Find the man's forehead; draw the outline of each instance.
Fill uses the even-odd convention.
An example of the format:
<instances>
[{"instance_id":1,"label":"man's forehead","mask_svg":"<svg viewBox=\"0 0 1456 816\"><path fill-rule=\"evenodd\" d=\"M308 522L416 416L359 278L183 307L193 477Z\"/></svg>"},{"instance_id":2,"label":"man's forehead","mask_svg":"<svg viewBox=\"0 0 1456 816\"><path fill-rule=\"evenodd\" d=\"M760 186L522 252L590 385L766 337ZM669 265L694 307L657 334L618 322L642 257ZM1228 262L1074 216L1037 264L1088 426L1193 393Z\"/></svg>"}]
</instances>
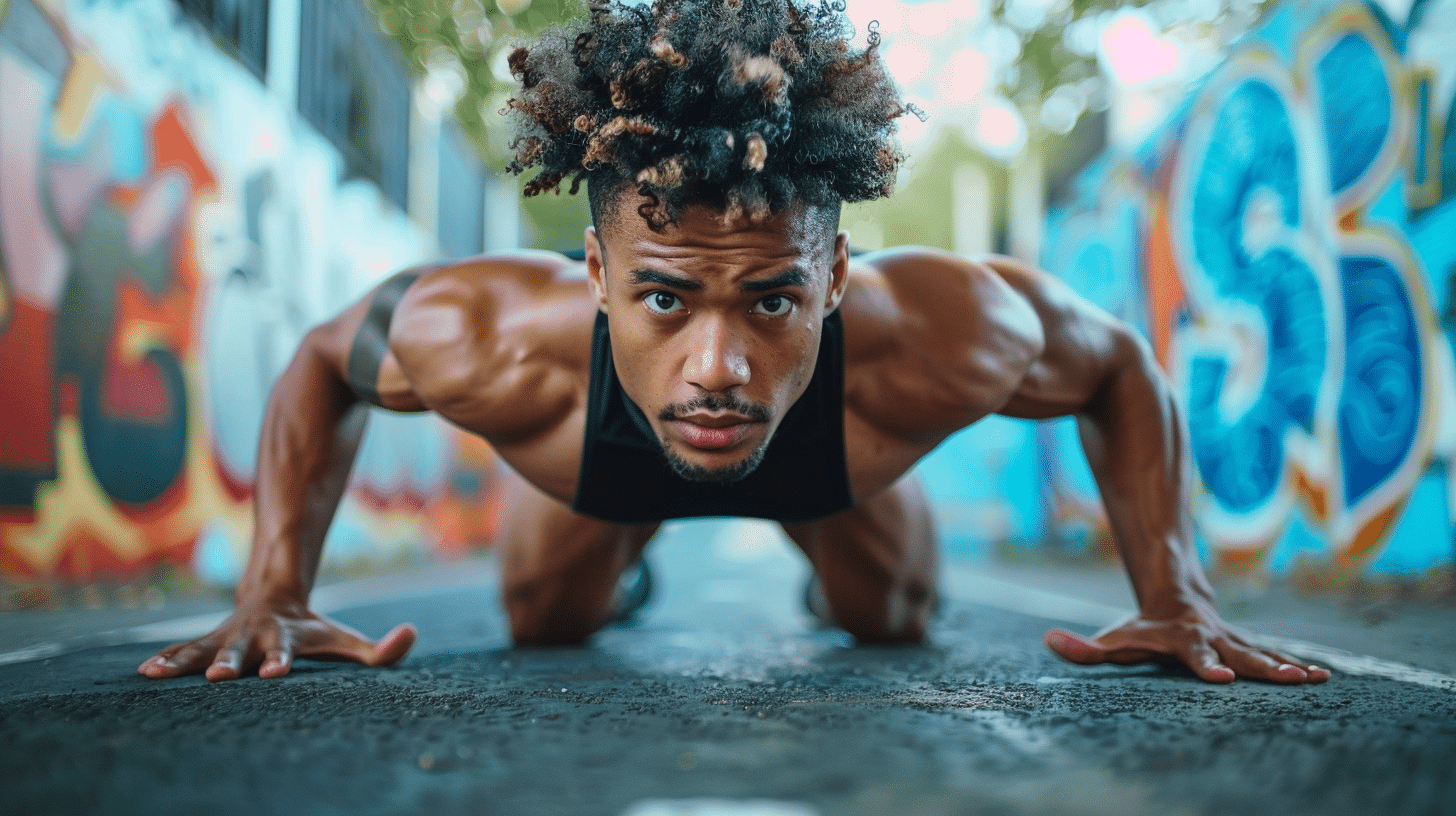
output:
<instances>
[{"instance_id":1,"label":"man's forehead","mask_svg":"<svg viewBox=\"0 0 1456 816\"><path fill-rule=\"evenodd\" d=\"M598 225L598 233L604 245L611 245L612 249L632 255L662 256L674 259L710 261L720 255L725 262L731 262L731 256L781 258L783 262L818 267L832 255L837 221L814 207L798 204L786 208L766 219L754 221L742 214L729 218L724 210L705 205L688 206L675 222L655 231L633 211L632 196L623 195L615 204L629 209Z\"/></svg>"}]
</instances>

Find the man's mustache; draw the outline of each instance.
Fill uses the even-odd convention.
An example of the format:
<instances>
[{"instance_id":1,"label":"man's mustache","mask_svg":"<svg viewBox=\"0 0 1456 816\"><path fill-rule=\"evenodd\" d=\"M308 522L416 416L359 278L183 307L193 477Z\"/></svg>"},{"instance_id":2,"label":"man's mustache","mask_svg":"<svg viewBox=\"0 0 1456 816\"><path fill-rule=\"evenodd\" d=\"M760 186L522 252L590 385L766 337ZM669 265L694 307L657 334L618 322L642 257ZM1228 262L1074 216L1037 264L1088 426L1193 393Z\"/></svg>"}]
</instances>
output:
<instances>
[{"instance_id":1,"label":"man's mustache","mask_svg":"<svg viewBox=\"0 0 1456 816\"><path fill-rule=\"evenodd\" d=\"M724 411L742 415L753 421L767 422L772 414L766 406L750 403L733 394L706 393L698 396L686 403L668 405L660 411L659 419L665 421L674 421L679 420L690 414L700 410L715 412Z\"/></svg>"}]
</instances>

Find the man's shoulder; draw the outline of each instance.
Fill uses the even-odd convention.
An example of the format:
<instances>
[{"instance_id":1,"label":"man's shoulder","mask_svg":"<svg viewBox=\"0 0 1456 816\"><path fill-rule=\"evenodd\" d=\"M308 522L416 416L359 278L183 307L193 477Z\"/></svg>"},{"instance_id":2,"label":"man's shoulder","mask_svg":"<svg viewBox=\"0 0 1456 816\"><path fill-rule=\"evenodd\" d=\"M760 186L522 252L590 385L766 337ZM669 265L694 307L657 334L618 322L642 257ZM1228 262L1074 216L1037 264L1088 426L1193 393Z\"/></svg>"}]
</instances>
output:
<instances>
[{"instance_id":1,"label":"man's shoulder","mask_svg":"<svg viewBox=\"0 0 1456 816\"><path fill-rule=\"evenodd\" d=\"M1007 281L997 259L973 260L935 249L911 247L861 256L840 308L844 311L847 400L870 423L907 438L936 440L999 407L1024 372L1027 359L1034 357L1042 339L1037 314Z\"/></svg>"},{"instance_id":2,"label":"man's shoulder","mask_svg":"<svg viewBox=\"0 0 1456 816\"><path fill-rule=\"evenodd\" d=\"M520 409L543 400L556 405L584 386L590 358L591 330L596 308L580 265L556 253L520 252L479 256L425 269L399 302L389 333L390 347L402 369L427 405L483 433L494 424L486 419L503 405L514 404ZM475 420L467 424L451 411L467 411Z\"/></svg>"},{"instance_id":3,"label":"man's shoulder","mask_svg":"<svg viewBox=\"0 0 1456 816\"><path fill-rule=\"evenodd\" d=\"M517 251L471 257L419 270L419 278L403 296L396 313L392 341L431 340L451 345L507 338L521 333L545 341L559 334L587 336L595 310L582 264L555 252Z\"/></svg>"},{"instance_id":4,"label":"man's shoulder","mask_svg":"<svg viewBox=\"0 0 1456 816\"><path fill-rule=\"evenodd\" d=\"M987 302L1004 293L1005 287L995 266L996 259L970 259L930 247L896 247L859 256L852 261L850 282L843 303L847 331L872 336L888 331L900 339L918 341L921 333L936 335L943 341L961 338L965 330L982 315Z\"/></svg>"},{"instance_id":5,"label":"man's shoulder","mask_svg":"<svg viewBox=\"0 0 1456 816\"><path fill-rule=\"evenodd\" d=\"M418 277L400 308L489 308L508 303L512 304L568 298L577 290L586 291L585 265L559 253L533 250L516 250L507 252L484 254L417 268Z\"/></svg>"}]
</instances>

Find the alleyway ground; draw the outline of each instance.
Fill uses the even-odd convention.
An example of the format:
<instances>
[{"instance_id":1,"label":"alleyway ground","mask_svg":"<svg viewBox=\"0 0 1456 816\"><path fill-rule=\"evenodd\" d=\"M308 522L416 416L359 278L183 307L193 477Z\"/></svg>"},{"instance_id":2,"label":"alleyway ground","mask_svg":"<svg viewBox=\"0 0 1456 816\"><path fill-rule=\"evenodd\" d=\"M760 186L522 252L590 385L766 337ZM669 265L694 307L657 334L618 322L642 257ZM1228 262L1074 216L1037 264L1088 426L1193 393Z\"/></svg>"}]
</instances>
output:
<instances>
[{"instance_id":1,"label":"alleyway ground","mask_svg":"<svg viewBox=\"0 0 1456 816\"><path fill-rule=\"evenodd\" d=\"M1132 606L1124 578L1114 569L947 565L943 581L947 601L928 645L916 648L856 648L843 633L815 629L799 607L806 567L769 525L733 520L674 524L650 552L658 592L637 623L608 631L582 649L509 649L490 558L320 588L316 605L375 637L402 619L418 624L422 637L407 662L392 671L305 662L285 681L246 680L214 687L196 678L151 683L133 670L159 643L207 626L225 607L202 601L149 613L5 613L0 619L0 813L426 813L803 816L807 814L1439 814L1456 812L1456 612L1427 604L1299 598L1286 591L1223 587L1224 609L1232 619L1339 671L1325 686L1293 689L1246 683L1214 688L1177 669L1070 666L1040 645L1045 628L1061 624L1087 633Z\"/></svg>"}]
</instances>

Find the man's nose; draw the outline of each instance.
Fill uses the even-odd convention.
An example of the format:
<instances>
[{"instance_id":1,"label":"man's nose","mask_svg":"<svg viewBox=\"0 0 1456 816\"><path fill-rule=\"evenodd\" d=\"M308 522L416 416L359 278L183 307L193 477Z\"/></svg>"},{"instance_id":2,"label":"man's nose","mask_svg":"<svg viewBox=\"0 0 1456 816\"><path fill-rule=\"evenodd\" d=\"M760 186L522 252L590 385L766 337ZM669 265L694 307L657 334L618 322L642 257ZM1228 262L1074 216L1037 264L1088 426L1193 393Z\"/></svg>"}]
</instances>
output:
<instances>
[{"instance_id":1,"label":"man's nose","mask_svg":"<svg viewBox=\"0 0 1456 816\"><path fill-rule=\"evenodd\" d=\"M701 317L698 328L691 338L692 345L685 360L683 374L685 380L709 392L719 392L749 383L750 369L746 354L742 343L723 319L709 316Z\"/></svg>"}]
</instances>

